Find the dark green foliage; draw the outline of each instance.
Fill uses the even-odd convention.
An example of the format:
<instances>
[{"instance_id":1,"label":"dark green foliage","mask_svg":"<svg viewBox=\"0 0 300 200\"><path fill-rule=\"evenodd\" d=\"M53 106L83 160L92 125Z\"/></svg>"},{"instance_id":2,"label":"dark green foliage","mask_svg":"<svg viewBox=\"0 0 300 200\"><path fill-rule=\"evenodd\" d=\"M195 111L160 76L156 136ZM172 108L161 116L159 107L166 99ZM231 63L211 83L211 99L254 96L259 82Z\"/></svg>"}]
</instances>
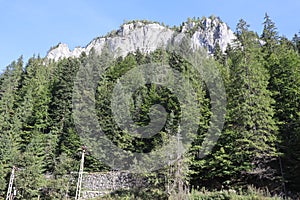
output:
<instances>
[{"instance_id":1,"label":"dark green foliage","mask_svg":"<svg viewBox=\"0 0 300 200\"><path fill-rule=\"evenodd\" d=\"M299 110L300 100L299 102L300 86L300 58L298 53L288 47L288 43L282 42L276 46L276 53L271 54L268 58L266 65L269 69L271 78L270 79L269 88L273 93L273 97L276 101L275 106L275 117L279 126L280 138L279 146L282 152L282 159L283 177L286 179L288 187L295 189L300 187L299 177L300 173L299 168L299 151L300 153L299 144L299 121L300 119Z\"/></svg>"},{"instance_id":2,"label":"dark green foliage","mask_svg":"<svg viewBox=\"0 0 300 200\"><path fill-rule=\"evenodd\" d=\"M21 86L21 77L23 73L22 66L23 68L23 62L21 57L17 62L14 62L8 66L6 70L2 76L2 80L0 88L0 169L0 195L4 197L7 186L7 182L9 179L11 170L14 165L17 165L19 159L20 153L21 140L20 135L21 127L21 123L19 119L16 115L16 110L18 103L18 96L17 96L19 89Z\"/></svg>"},{"instance_id":3,"label":"dark green foliage","mask_svg":"<svg viewBox=\"0 0 300 200\"><path fill-rule=\"evenodd\" d=\"M228 96L228 117L227 124L225 128L225 132L223 136L228 138L231 145L227 144L222 145L225 152L231 152L233 157L229 160L227 171L232 167L238 174L242 172L248 177L245 179L253 179L254 183L258 182L257 178L262 180L270 177L275 178L276 174L269 167L270 163L276 155L275 144L277 137L276 133L277 129L273 118L274 112L271 106L273 102L270 91L267 90L269 76L267 71L263 65L263 58L256 35L250 31L244 21L240 21L237 27L237 34L242 46L234 50L229 56L231 60L230 73L231 80L228 86L227 94ZM235 174L228 173L231 177Z\"/></svg>"},{"instance_id":4,"label":"dark green foliage","mask_svg":"<svg viewBox=\"0 0 300 200\"><path fill-rule=\"evenodd\" d=\"M117 80L119 78L138 65L138 63L142 64L147 62L168 62L168 54L162 50L158 50L146 57L142 55L138 51L136 55L129 54L124 60L120 60L108 69L102 77L97 88L97 110L99 118L99 122L103 130L110 139L120 148L134 152L149 152L155 148L159 148L164 142L169 134L173 135L176 131L176 119L178 122L178 117L181 109L178 106L178 102L174 95L166 88L159 85L153 84L146 85L136 90L133 95L133 102L131 111L132 115L132 118L136 125L143 127L150 123L150 119L148 115L151 106L158 104L163 105L168 114L167 119L175 122L170 126L168 126L168 121L161 131L151 138L142 138L134 137L125 130L120 129L114 121L110 106L111 102L112 91ZM130 165L134 163L127 163L124 160L124 164Z\"/></svg>"},{"instance_id":5,"label":"dark green foliage","mask_svg":"<svg viewBox=\"0 0 300 200\"><path fill-rule=\"evenodd\" d=\"M51 127L51 133L57 135L58 135L59 153L64 152L70 155L75 155L76 151L80 146L80 144L78 136L75 132L73 121L71 114L72 106L72 93L73 91L74 79L80 64L77 60L65 59L57 63L56 69L54 73L53 83L51 88L52 96L50 107L50 114L52 122Z\"/></svg>"},{"instance_id":6,"label":"dark green foliage","mask_svg":"<svg viewBox=\"0 0 300 200\"><path fill-rule=\"evenodd\" d=\"M207 84L191 65L190 61L169 50L160 49L145 55L139 50L124 57L113 58L108 49L104 49L101 55L97 55L93 49L88 55L84 53L80 58L68 58L55 62L48 62L39 57L30 58L24 68L22 58L9 65L0 77L0 197L5 197L12 166L17 166L15 185L20 199L33 199L39 196L43 199L61 199L74 196L77 177L69 174L78 170L80 158L80 150L83 143L78 134L78 129L75 125L73 105L74 83L90 75L94 94L97 120L108 138L117 146L132 153L146 153L163 146L168 143L171 136L179 136L183 107L174 93L168 88L158 84L148 83L136 89L133 93L129 111L130 115L136 126L144 127L151 123L152 105L161 104L166 111L166 123L152 138L142 138L134 136L130 131L119 127L114 117L111 105L113 91L120 78L139 66L147 66L150 71L155 69L153 64L167 65L180 73L193 86L199 108L189 112L190 119L196 121L198 130L188 134L193 141L186 154L173 163L157 171L136 175L137 178L146 177L150 179L151 187L144 189L139 188L128 191L116 191L110 198L118 198L126 195L135 198L150 198L165 199L184 194L183 187L200 188L204 186L210 189L235 188L246 188L250 184L269 189L274 193L290 191L295 194L300 187L300 97L300 40L297 34L292 41L284 37L279 37L275 24L266 13L261 37L249 30L247 23L243 19L238 23L236 32L237 40L223 52L217 44L212 58L207 58L206 54L200 55L198 60L206 67L217 66L223 79L227 95L227 110L224 130L216 130L216 134L222 134L211 153L204 157L199 158L206 132L211 124L211 95ZM85 162L85 171L106 171L111 169L95 154L94 149L89 149ZM194 24L194 28L189 30L189 34L202 28L206 18L190 18L183 25ZM239 197L228 193L210 193L211 198L222 198ZM123 166L134 166L136 159L131 161L124 160ZM82 110L82 116L90 117L90 110ZM131 79L140 79L140 75L132 75ZM114 156L121 156L116 152L110 152ZM87 98L92 93L86 89ZM78 74L79 69L83 70L84 74ZM217 78L212 74L212 82ZM191 100L186 96L187 101Z\"/></svg>"},{"instance_id":7,"label":"dark green foliage","mask_svg":"<svg viewBox=\"0 0 300 200\"><path fill-rule=\"evenodd\" d=\"M295 34L292 40L293 43L296 51L299 53L300 53L300 38L299 33L297 34Z\"/></svg>"},{"instance_id":8,"label":"dark green foliage","mask_svg":"<svg viewBox=\"0 0 300 200\"><path fill-rule=\"evenodd\" d=\"M41 194L41 190L45 185L46 181L43 174L45 170L44 162L45 150L45 140L44 135L40 134L37 132L32 132L32 138L30 142L27 146L20 159L18 163L18 170L16 174L16 188L18 188L18 197L22 199L32 199L37 197Z\"/></svg>"},{"instance_id":9,"label":"dark green foliage","mask_svg":"<svg viewBox=\"0 0 300 200\"><path fill-rule=\"evenodd\" d=\"M262 32L261 38L265 43L263 49L264 51L268 56L275 51L276 46L278 43L278 38L279 40L277 29L274 22L271 20L267 13L265 15L263 26L264 24L263 34Z\"/></svg>"},{"instance_id":10,"label":"dark green foliage","mask_svg":"<svg viewBox=\"0 0 300 200\"><path fill-rule=\"evenodd\" d=\"M218 143L211 154L204 159L194 162L198 168L197 173L198 180L194 182L195 186L206 186L212 188L232 187L238 185L254 184L259 182L272 181L277 176L276 169L272 169L270 166L277 154L275 147L276 135L277 130L273 116L274 112L271 106L273 102L270 91L267 90L269 76L267 71L263 65L263 59L260 47L255 34L248 30L248 26L245 21L241 20L237 26L237 36L240 46L233 49L227 52L227 65L223 67L228 68L228 76L225 69L223 73L226 81L228 106L227 107L227 117L225 127Z\"/></svg>"}]
</instances>

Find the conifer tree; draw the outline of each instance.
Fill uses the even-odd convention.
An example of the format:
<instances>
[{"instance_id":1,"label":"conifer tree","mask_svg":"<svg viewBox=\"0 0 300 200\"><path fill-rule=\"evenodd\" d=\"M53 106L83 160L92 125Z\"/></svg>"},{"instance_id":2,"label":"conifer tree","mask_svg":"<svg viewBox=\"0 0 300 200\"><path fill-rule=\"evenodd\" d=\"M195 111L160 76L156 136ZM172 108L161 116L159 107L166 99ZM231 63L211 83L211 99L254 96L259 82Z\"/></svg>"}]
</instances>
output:
<instances>
[{"instance_id":1,"label":"conifer tree","mask_svg":"<svg viewBox=\"0 0 300 200\"><path fill-rule=\"evenodd\" d=\"M278 53L274 54L270 57L268 57L266 64L268 67L271 75L269 87L273 94L273 97L276 101L274 105L275 109L275 117L277 121L279 129L279 135L280 141L278 141L279 146L282 153L282 167L283 172L282 176L286 179L288 188L295 190L300 186L299 178L300 174L299 163L299 141L300 113L299 106L300 102L299 98L300 92L300 71L299 73L300 59L299 54L288 48L287 44L283 42L277 48Z\"/></svg>"},{"instance_id":2,"label":"conifer tree","mask_svg":"<svg viewBox=\"0 0 300 200\"><path fill-rule=\"evenodd\" d=\"M299 187L300 183L298 178L300 174L299 167L299 161L297 160L299 157L299 112L299 76L300 78L299 69L299 55L295 52L291 43L288 39L279 36L274 22L266 15L264 23L264 30L261 39L267 42L263 45L264 59L264 66L268 69L270 76L268 87L275 101L274 106L275 113L274 118L279 126L279 132L277 144L281 153L279 162L282 173L281 175L287 184L288 189L294 190ZM298 51L298 46L297 34L293 39L296 51Z\"/></svg>"},{"instance_id":3,"label":"conifer tree","mask_svg":"<svg viewBox=\"0 0 300 200\"><path fill-rule=\"evenodd\" d=\"M265 43L263 46L264 51L268 57L269 56L270 56L275 50L278 43L278 38L279 38L278 34L277 29L274 22L270 19L269 15L266 12L263 24L264 26L263 32L261 36L261 38Z\"/></svg>"},{"instance_id":4,"label":"conifer tree","mask_svg":"<svg viewBox=\"0 0 300 200\"><path fill-rule=\"evenodd\" d=\"M23 62L21 56L16 63L14 62L8 66L6 70L2 76L3 78L2 83L0 87L0 147L0 169L1 167L0 176L0 194L3 195L6 190L11 170L13 166L17 166L20 153L20 149L21 139L20 137L21 123L16 114L15 109L18 103L18 93L21 83L21 79L23 72Z\"/></svg>"},{"instance_id":5,"label":"conifer tree","mask_svg":"<svg viewBox=\"0 0 300 200\"><path fill-rule=\"evenodd\" d=\"M46 151L45 149L44 161L46 165L48 170L52 171L56 155L57 141L57 136L50 133L50 126L51 122L49 114L49 109L51 98L50 88L51 80L51 74L52 68L49 64L46 68L43 63L43 59L34 57L29 59L29 61L26 67L21 89L20 94L22 98L21 106L17 110L20 117L23 121L23 129L21 135L23 139L23 147L26 148L26 145L29 144L34 133L41 135L47 138L45 145Z\"/></svg>"},{"instance_id":6,"label":"conifer tree","mask_svg":"<svg viewBox=\"0 0 300 200\"><path fill-rule=\"evenodd\" d=\"M295 34L292 40L293 43L295 47L295 49L299 54L300 52L300 38L299 34L300 36L299 32L298 34Z\"/></svg>"},{"instance_id":7,"label":"conifer tree","mask_svg":"<svg viewBox=\"0 0 300 200\"><path fill-rule=\"evenodd\" d=\"M18 167L19 169L16 175L16 187L18 191L18 196L22 199L31 199L36 198L41 195L41 193L45 186L46 182L44 174L45 168L44 162L45 148L45 136L38 133L33 133L33 136L30 142L26 147L25 151L22 153Z\"/></svg>"},{"instance_id":8,"label":"conifer tree","mask_svg":"<svg viewBox=\"0 0 300 200\"><path fill-rule=\"evenodd\" d=\"M239 173L245 171L247 176L255 175L253 180L254 184L258 179L272 181L276 174L275 169L271 169L269 165L274 159L276 155L275 142L277 138L277 128L273 118L274 112L271 106L273 102L270 91L267 89L269 76L267 71L263 65L262 56L260 49L260 45L255 34L248 30L248 25L242 19L237 26L237 35L242 45L239 49L238 47L232 55L231 82L228 88L228 123L224 133L232 139L234 145L228 150L235 152L233 161L230 165L240 166ZM228 149L224 148L225 152Z\"/></svg>"},{"instance_id":9,"label":"conifer tree","mask_svg":"<svg viewBox=\"0 0 300 200\"><path fill-rule=\"evenodd\" d=\"M51 118L51 128L50 132L58 138L58 143L59 147L58 151L58 155L63 152L67 153L68 155L77 157L77 150L80 146L79 138L76 132L72 116L72 98L74 81L78 68L80 64L78 60L69 58L71 59L64 59L58 62L55 69L53 81L51 89L52 96L50 105L49 110L49 114Z\"/></svg>"},{"instance_id":10,"label":"conifer tree","mask_svg":"<svg viewBox=\"0 0 300 200\"><path fill-rule=\"evenodd\" d=\"M205 174L201 179L207 183L211 181L210 186L217 187L238 184L254 184L260 181L266 180L271 181L273 177L276 173L269 166L276 155L275 142L277 138L276 133L277 128L273 119L273 114L271 93L267 90L268 82L268 75L267 71L262 64L262 56L257 39L256 34L248 30L248 25L243 19L238 23L236 33L240 46L234 48L228 56L230 67L230 73L229 82L227 86L227 98L228 102L227 113L227 118L224 130L213 152L206 159L201 162L202 173Z\"/></svg>"}]
</instances>

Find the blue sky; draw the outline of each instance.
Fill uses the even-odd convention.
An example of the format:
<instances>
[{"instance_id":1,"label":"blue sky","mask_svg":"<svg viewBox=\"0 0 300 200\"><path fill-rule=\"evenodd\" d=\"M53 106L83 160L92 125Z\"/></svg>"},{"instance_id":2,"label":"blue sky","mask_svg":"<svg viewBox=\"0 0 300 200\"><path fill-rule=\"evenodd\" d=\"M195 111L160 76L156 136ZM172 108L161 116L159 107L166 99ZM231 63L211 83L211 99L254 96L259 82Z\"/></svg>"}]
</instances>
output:
<instances>
[{"instance_id":1,"label":"blue sky","mask_svg":"<svg viewBox=\"0 0 300 200\"><path fill-rule=\"evenodd\" d=\"M71 49L77 46L84 46L90 42L95 37L104 35L114 29L118 29L124 20L141 19L145 19L162 22L171 26L175 25L179 25L189 17L198 17L214 15L218 16L234 30L238 20L242 18L247 21L251 29L261 34L263 20L265 12L269 14L272 20L275 22L280 34L292 38L294 34L300 31L300 1L298 0L229 0L199 0L171 1L163 0L159 1L155 0L148 1L128 0L119 1L89 0L20 0L0 0L0 71L12 61L23 55L25 63L33 54L44 56L50 48L60 42L67 43Z\"/></svg>"}]
</instances>

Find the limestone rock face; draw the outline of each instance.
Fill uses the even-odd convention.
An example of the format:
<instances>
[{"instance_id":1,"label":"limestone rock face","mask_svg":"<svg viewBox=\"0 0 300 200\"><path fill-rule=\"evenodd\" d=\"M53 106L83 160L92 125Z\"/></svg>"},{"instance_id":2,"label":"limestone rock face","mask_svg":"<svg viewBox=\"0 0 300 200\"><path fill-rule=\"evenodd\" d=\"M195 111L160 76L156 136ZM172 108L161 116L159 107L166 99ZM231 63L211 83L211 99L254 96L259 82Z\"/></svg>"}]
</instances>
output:
<instances>
[{"instance_id":1,"label":"limestone rock face","mask_svg":"<svg viewBox=\"0 0 300 200\"><path fill-rule=\"evenodd\" d=\"M225 23L221 22L219 18L217 18L213 20L209 18L205 18L202 23L202 27L198 28L192 36L191 38L194 44L201 46L206 47L209 52L209 53L213 53L214 50L217 44L219 45L221 49L224 53L228 44L233 44L236 37L233 32Z\"/></svg>"},{"instance_id":2,"label":"limestone rock face","mask_svg":"<svg viewBox=\"0 0 300 200\"><path fill-rule=\"evenodd\" d=\"M66 44L61 43L49 51L46 57L48 59L52 59L56 61L62 58L71 57L79 57L83 52L87 54L93 49L94 49L96 53L100 54L105 45L112 51L115 52L120 56L126 56L129 52L134 52L139 49L142 53L149 53L161 47L165 47L172 38L179 35L188 34L191 38L192 44L199 47L204 47L209 51L207 52L212 54L217 44L218 44L223 52L226 50L227 45L233 43L233 40L236 38L232 30L218 18L210 19L212 18L205 18L195 22L186 22L179 28L180 30L171 29L158 23L144 22L139 21L135 22L132 22L122 25L120 29L112 33L107 36L99 37L93 40L85 47L78 47L71 51Z\"/></svg>"},{"instance_id":3,"label":"limestone rock face","mask_svg":"<svg viewBox=\"0 0 300 200\"><path fill-rule=\"evenodd\" d=\"M62 58L73 57L79 57L83 51L84 52L85 52L85 48L79 47L80 48L76 48L72 51L71 52L67 44L61 43L55 47L51 49L48 53L46 57L49 59L54 59L56 61Z\"/></svg>"}]
</instances>

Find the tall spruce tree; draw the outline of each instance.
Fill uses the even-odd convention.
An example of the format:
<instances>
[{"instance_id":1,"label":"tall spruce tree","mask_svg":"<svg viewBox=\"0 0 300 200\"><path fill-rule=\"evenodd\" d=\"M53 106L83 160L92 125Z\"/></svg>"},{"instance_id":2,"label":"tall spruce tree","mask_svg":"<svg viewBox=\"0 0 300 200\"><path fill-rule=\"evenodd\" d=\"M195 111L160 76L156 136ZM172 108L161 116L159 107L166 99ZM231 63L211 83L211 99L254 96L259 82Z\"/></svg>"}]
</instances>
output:
<instances>
[{"instance_id":1,"label":"tall spruce tree","mask_svg":"<svg viewBox=\"0 0 300 200\"><path fill-rule=\"evenodd\" d=\"M300 38L299 34L300 36L299 32L298 34L295 34L292 40L292 41L294 45L295 50L299 53L300 53Z\"/></svg>"},{"instance_id":2,"label":"tall spruce tree","mask_svg":"<svg viewBox=\"0 0 300 200\"><path fill-rule=\"evenodd\" d=\"M44 176L45 168L44 158L45 152L45 137L38 132L37 133L33 132L32 137L30 143L26 147L25 151L22 154L18 166L18 170L16 174L16 187L18 191L18 197L22 199L36 199L42 194L42 190L44 189L46 181Z\"/></svg>"},{"instance_id":3,"label":"tall spruce tree","mask_svg":"<svg viewBox=\"0 0 300 200\"><path fill-rule=\"evenodd\" d=\"M278 53L273 55L267 59L266 65L268 65L271 77L269 87L273 94L273 98L275 99L275 115L278 125L280 142L278 142L282 153L282 163L283 177L286 179L288 188L295 191L300 185L299 179L300 173L299 164L299 141L300 113L299 106L300 102L299 98L300 92L300 73L299 69L300 65L300 58L298 53L288 48L286 43L281 43L281 45L277 47Z\"/></svg>"},{"instance_id":4,"label":"tall spruce tree","mask_svg":"<svg viewBox=\"0 0 300 200\"><path fill-rule=\"evenodd\" d=\"M272 102L271 94L267 89L269 79L267 70L263 67L262 55L256 34L248 30L248 25L244 20L240 20L237 26L237 46L228 53L229 77L227 84L227 98L228 102L226 123L223 133L220 138L212 153L201 162L202 176L200 180L204 182L204 185L219 188L226 185L231 186L238 184L252 184L261 183L265 181L271 182L276 175L276 171L270 165L276 156L275 142L277 138L276 133L277 128L275 122L272 117L274 112L271 106Z\"/></svg>"},{"instance_id":5,"label":"tall spruce tree","mask_svg":"<svg viewBox=\"0 0 300 200\"><path fill-rule=\"evenodd\" d=\"M77 151L80 146L79 138L76 132L72 116L72 100L73 88L75 76L79 67L80 63L78 59L70 59L64 59L58 62L54 71L54 76L52 85L51 89L52 97L49 109L49 114L51 118L51 128L50 132L58 138L58 147L57 156L63 152L67 153L70 157L78 157Z\"/></svg>"},{"instance_id":6,"label":"tall spruce tree","mask_svg":"<svg viewBox=\"0 0 300 200\"><path fill-rule=\"evenodd\" d=\"M276 168L272 168L271 164L277 156L275 145L277 138L277 128L273 118L274 112L271 106L273 102L270 91L267 89L269 77L268 72L263 65L263 59L258 39L256 34L248 30L248 26L242 19L237 26L237 37L241 43L240 47L236 48L234 52L231 56L232 64L231 73L231 83L229 83L228 92L228 123L225 130L225 135L232 139L234 145L232 146L230 151L234 151L233 162L241 174L245 173L245 180L254 183L265 181L271 183L276 176Z\"/></svg>"},{"instance_id":7,"label":"tall spruce tree","mask_svg":"<svg viewBox=\"0 0 300 200\"><path fill-rule=\"evenodd\" d=\"M261 38L265 43L263 47L264 51L267 56L270 56L275 50L278 43L279 36L278 35L277 29L274 22L271 19L267 13L266 13L264 18L263 27L264 25L262 36L261 34Z\"/></svg>"},{"instance_id":8,"label":"tall spruce tree","mask_svg":"<svg viewBox=\"0 0 300 200\"><path fill-rule=\"evenodd\" d=\"M18 165L18 162L20 153L21 137L20 139L21 122L16 115L16 108L18 104L18 94L21 83L21 79L23 72L23 62L21 56L16 63L15 61L7 67L6 70L2 76L2 82L0 88L0 152L0 191L0 195L4 196L7 187L10 174L12 167Z\"/></svg>"},{"instance_id":9,"label":"tall spruce tree","mask_svg":"<svg viewBox=\"0 0 300 200\"><path fill-rule=\"evenodd\" d=\"M49 109L51 98L50 88L51 80L51 71L53 70L51 66L44 66L43 61L40 57L36 58L30 58L28 63L26 66L20 94L22 98L21 106L17 110L19 115L23 122L23 129L21 135L23 139L23 148L26 148L26 145L30 143L32 137L36 134L42 135L47 138L45 145L46 151L45 149L44 161L46 166L49 171L53 170L55 161L57 144L57 136L50 133L50 124L51 122L49 114Z\"/></svg>"},{"instance_id":10,"label":"tall spruce tree","mask_svg":"<svg viewBox=\"0 0 300 200\"><path fill-rule=\"evenodd\" d=\"M299 161L299 97L300 87L299 54L293 50L292 46L290 41L283 37L279 38L275 23L266 15L264 23L264 29L261 38L266 42L263 47L265 61L264 63L270 74L270 78L268 87L271 92L275 102L274 106L275 110L275 116L274 116L279 128L279 133L278 142L282 160L280 159L282 175L287 185L287 189L296 191L300 187L299 176L300 176ZM296 35L293 40L295 46L295 50L298 51L297 46L298 44Z\"/></svg>"}]
</instances>

